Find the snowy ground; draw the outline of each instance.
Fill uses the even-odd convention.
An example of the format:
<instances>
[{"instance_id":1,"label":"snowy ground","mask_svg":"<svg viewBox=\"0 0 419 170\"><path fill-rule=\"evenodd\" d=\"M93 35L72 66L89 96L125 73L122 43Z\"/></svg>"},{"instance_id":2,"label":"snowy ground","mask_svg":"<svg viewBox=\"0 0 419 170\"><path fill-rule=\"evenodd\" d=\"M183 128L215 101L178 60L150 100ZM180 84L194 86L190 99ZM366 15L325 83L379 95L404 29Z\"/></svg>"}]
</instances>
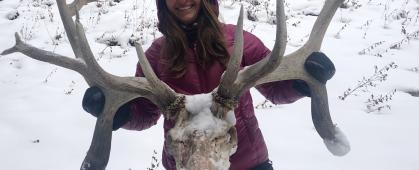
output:
<instances>
[{"instance_id":1,"label":"snowy ground","mask_svg":"<svg viewBox=\"0 0 419 170\"><path fill-rule=\"evenodd\" d=\"M276 169L291 170L419 170L419 99L402 91L419 91L419 6L417 1L409 0L350 0L351 4L348 9L339 9L327 32L322 49L335 63L337 70L335 77L328 82L329 103L333 120L346 134L351 143L352 151L344 157L336 157L328 152L321 139L315 131L310 116L310 98L305 98L293 104L256 109L258 119ZM78 169L90 145L95 119L81 109L82 96L87 85L77 73L45 63L38 62L19 53L0 57L0 169L35 170ZM144 48L148 47L155 36L155 10L154 1L131 1L125 0L115 6L90 4L81 11L82 21L87 30L89 41L101 65L110 72L119 75L133 75L136 63L135 50L127 43L133 33L135 38L142 37ZM13 32L18 32L31 44L41 48L72 57L72 51L64 34L55 3L49 8L50 0L0 0L0 52L14 44ZM140 170L151 167L153 152L157 152L156 157L160 158L163 139L162 120L158 125L148 130L140 132L121 130L114 133L111 156L108 169L113 170L127 169ZM317 14L324 0L287 0L287 5L289 42L287 52L291 52L302 45L307 38L315 17L303 15L309 13ZM272 47L274 26L270 25L263 8L257 14L259 22L245 21L245 29L251 31L263 40L268 47ZM386 80L372 82L376 85L357 89L343 100L338 99L348 88L355 89L358 83L375 75L375 66L380 69L394 62L398 66L382 72L387 75ZM233 4L228 1L221 4L221 19L228 23L235 23L238 15L238 3ZM373 94L375 98L384 95L392 96L390 100L381 102L371 108L384 107L379 111L368 111L366 102ZM265 100L253 89L255 106L261 103ZM122 42L120 46L108 47L101 42L117 42ZM20 13L17 19L9 20L16 12ZM137 27L138 23L145 27ZM399 48L389 48L395 45Z\"/></svg>"}]
</instances>

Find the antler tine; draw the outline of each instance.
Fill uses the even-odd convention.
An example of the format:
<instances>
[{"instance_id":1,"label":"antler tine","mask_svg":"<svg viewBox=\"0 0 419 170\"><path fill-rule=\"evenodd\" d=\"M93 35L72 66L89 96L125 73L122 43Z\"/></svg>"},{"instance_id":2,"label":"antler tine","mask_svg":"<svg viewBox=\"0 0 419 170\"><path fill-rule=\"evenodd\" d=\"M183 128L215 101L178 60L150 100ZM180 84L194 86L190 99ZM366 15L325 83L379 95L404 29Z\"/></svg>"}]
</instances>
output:
<instances>
[{"instance_id":1,"label":"antler tine","mask_svg":"<svg viewBox=\"0 0 419 170\"><path fill-rule=\"evenodd\" d=\"M64 56L37 48L23 42L20 37L18 33L15 33L15 37L16 43L13 47L6 50L1 53L1 55L6 55L17 52L20 52L34 59L46 62L63 67L68 69L73 70L83 75L84 76L86 72L86 66L81 61Z\"/></svg>"},{"instance_id":2,"label":"antler tine","mask_svg":"<svg viewBox=\"0 0 419 170\"><path fill-rule=\"evenodd\" d=\"M135 45L140 65L145 77L149 83L153 88L152 87L153 94L151 97L157 98L155 100L155 104L156 104L161 108L165 109L166 110L177 98L178 94L173 90L166 84L159 79L158 78L152 69L149 62L148 61L140 44L136 43Z\"/></svg>"},{"instance_id":3,"label":"antler tine","mask_svg":"<svg viewBox=\"0 0 419 170\"><path fill-rule=\"evenodd\" d=\"M275 42L273 51L265 58L251 66L248 67L234 74L238 76L234 78L236 82L229 81L230 85L229 84L230 88L221 90L223 91L218 90L220 96L230 99L237 100L240 95L246 90L254 86L257 81L265 76L274 70L280 64L283 55L285 51L286 43L286 27L285 18L284 5L283 0L278 0L276 8L277 18L276 40ZM241 29L242 25L237 24L237 29ZM242 51L240 56L234 55L232 57L242 57ZM240 63L233 63L239 68ZM232 60L235 61L242 61L238 59ZM244 50L242 49L238 50L236 49L235 50L240 51ZM235 48L238 48L236 45ZM229 66L231 65L229 62Z\"/></svg>"},{"instance_id":4,"label":"antler tine","mask_svg":"<svg viewBox=\"0 0 419 170\"><path fill-rule=\"evenodd\" d=\"M337 9L344 0L326 0L326 1L319 15L314 24L308 41L307 41L305 46L308 46L308 48L312 48L315 51L319 51L326 32L329 25Z\"/></svg>"},{"instance_id":5,"label":"antler tine","mask_svg":"<svg viewBox=\"0 0 419 170\"><path fill-rule=\"evenodd\" d=\"M217 93L218 94L225 98L231 98L232 96L231 91L229 90L233 89L233 84L237 77L237 75L240 69L240 64L242 59L243 51L243 4L240 9L240 12L235 32L234 39L234 49L233 54L230 58L227 68L220 82L220 84L218 88Z\"/></svg>"},{"instance_id":6,"label":"antler tine","mask_svg":"<svg viewBox=\"0 0 419 170\"><path fill-rule=\"evenodd\" d=\"M75 54L76 58L82 58L83 54L82 53L80 44L77 43L78 38L79 39L77 34L76 27L70 14L71 13L66 3L66 0L56 0L60 15L65 30L71 46Z\"/></svg>"},{"instance_id":7,"label":"antler tine","mask_svg":"<svg viewBox=\"0 0 419 170\"><path fill-rule=\"evenodd\" d=\"M279 65L283 57L284 51L285 53L287 39L287 35L286 18L284 8L284 4L283 0L279 0L277 1L276 10L276 28L276 38L274 46L272 51L269 57L269 60L267 64L271 64L268 66L272 66L275 68Z\"/></svg>"},{"instance_id":8,"label":"antler tine","mask_svg":"<svg viewBox=\"0 0 419 170\"><path fill-rule=\"evenodd\" d=\"M66 4L65 0L56 0L66 33L75 54L77 58L81 58L85 63L87 65L89 74L91 74L90 77L95 79L94 83L96 83L96 85L105 86L104 84L116 89L122 89L130 91L139 91L135 85L137 80L131 81L134 79L126 79L111 75L104 70L100 66L97 62L92 51L88 42L84 31L83 26L80 21L79 13L78 12L80 9L70 9ZM90 2L92 1L80 0L75 0L72 4L85 4L85 2ZM70 14L71 10L74 10L76 16L76 20L74 22ZM74 8L82 7L82 5L75 5ZM91 80L87 79L85 81L91 82ZM145 88L150 89L146 85ZM145 90L140 90L141 91Z\"/></svg>"},{"instance_id":9,"label":"antler tine","mask_svg":"<svg viewBox=\"0 0 419 170\"><path fill-rule=\"evenodd\" d=\"M350 145L343 133L334 125L331 118L329 109L327 92L325 82L321 82L313 78L310 74L305 71L304 63L311 53L319 51L327 28L337 9L344 0L327 0L324 5L322 10L314 25L309 39L303 47L292 53L286 56L276 70L259 80L256 84L261 84L276 81L297 79L304 80L308 85L310 89L311 99L311 108L312 120L316 130L323 140L330 152L335 155L340 156L344 155L350 151Z\"/></svg>"},{"instance_id":10,"label":"antler tine","mask_svg":"<svg viewBox=\"0 0 419 170\"><path fill-rule=\"evenodd\" d=\"M88 68L89 73L91 78L95 80L96 85L104 86L104 84L115 89L143 94L149 96L151 87L149 85L147 81L141 78L125 78L112 75L103 70L97 62L91 50L88 42L82 25L80 22L80 18L78 12L82 6L90 2L92 2L95 0L75 0L71 5L67 5L65 0L56 0L59 10L60 14L66 33L76 57L76 58L80 58L84 61ZM71 14L72 10L76 16L76 21L73 21ZM89 82L91 80L87 79L85 80Z\"/></svg>"},{"instance_id":11,"label":"antler tine","mask_svg":"<svg viewBox=\"0 0 419 170\"><path fill-rule=\"evenodd\" d=\"M97 62L91 49L85 34L83 27L84 26L80 23L78 14L75 15L77 15L75 23L75 27L77 36L76 42L80 47L80 49L83 55L82 54L82 59L86 62L87 66L93 70L92 74L93 73L97 73L99 75L108 75L100 66Z\"/></svg>"},{"instance_id":12,"label":"antler tine","mask_svg":"<svg viewBox=\"0 0 419 170\"><path fill-rule=\"evenodd\" d=\"M283 0L277 0L276 11L276 38L274 46L272 52L266 57L253 65L248 67L241 71L237 79L238 89L237 95L239 95L248 89L254 86L258 80L264 77L268 74L275 70L280 64L282 60L286 47L286 39L287 35L286 20L284 8L284 4Z\"/></svg>"},{"instance_id":13,"label":"antler tine","mask_svg":"<svg viewBox=\"0 0 419 170\"><path fill-rule=\"evenodd\" d=\"M310 54L314 52L319 51L326 31L337 9L344 0L327 0L324 5L321 12L316 20L311 32L309 40L300 48L294 52L285 56L284 59L278 67L271 73L257 81L256 85L276 81L294 79L303 79L307 81L316 81L304 70L304 63ZM292 65L294 67L288 67Z\"/></svg>"},{"instance_id":14,"label":"antler tine","mask_svg":"<svg viewBox=\"0 0 419 170\"><path fill-rule=\"evenodd\" d=\"M142 95L148 98L160 107L163 108L167 106L170 102L175 100L175 94L167 85L157 82L161 82L154 74L153 70L143 72L152 74L155 76L148 76L148 81L140 78L126 78L115 76L106 72L97 62L91 50L78 14L79 8L93 0L75 0L72 4L74 8L70 8L65 2L65 0L57 0L57 4L59 8L60 15L63 21L64 26L71 45L77 57L82 58L86 64L91 78L94 79L94 83L103 87L109 87L117 90L134 92ZM75 12L76 18L75 23L70 14L72 10ZM159 87L160 91L157 90L153 91L154 87ZM165 96L168 100L164 99L156 96ZM160 95L153 95L154 92ZM139 63L149 63L147 61Z\"/></svg>"},{"instance_id":15,"label":"antler tine","mask_svg":"<svg viewBox=\"0 0 419 170\"><path fill-rule=\"evenodd\" d=\"M71 17L72 16L76 15L76 11L80 10L82 6L83 6L91 2L98 1L96 0L75 0L70 4L68 6L69 10L70 9L69 13Z\"/></svg>"},{"instance_id":16,"label":"antler tine","mask_svg":"<svg viewBox=\"0 0 419 170\"><path fill-rule=\"evenodd\" d=\"M93 54L91 51L84 33L83 27L79 20L79 16L78 13L82 6L88 3L92 2L97 0L74 0L72 4L67 5L66 0L56 0L61 18L68 38L74 52L77 58L82 58L87 62L91 62L95 63ZM76 14L76 21L74 22L72 18Z\"/></svg>"},{"instance_id":17,"label":"antler tine","mask_svg":"<svg viewBox=\"0 0 419 170\"><path fill-rule=\"evenodd\" d=\"M71 32L68 35L70 43L72 46L76 54L76 52L80 52L81 53L79 57L83 59L86 63L88 67L93 69L95 72L105 74L105 72L99 65L96 60L92 51L91 50L84 31L83 26L80 21L79 13L78 13L80 9L77 8L82 6L76 4L79 4L83 2L86 2L86 0L76 0L72 3L75 4L75 9L70 9L67 5L64 0L57 0L57 4L60 6L59 7L60 15L63 21L64 27L65 25L66 32ZM73 10L74 10L76 17L75 23L69 13L69 12ZM73 43L74 44L76 48L73 47ZM58 4L58 2L58 1L62 2L60 3Z\"/></svg>"}]
</instances>

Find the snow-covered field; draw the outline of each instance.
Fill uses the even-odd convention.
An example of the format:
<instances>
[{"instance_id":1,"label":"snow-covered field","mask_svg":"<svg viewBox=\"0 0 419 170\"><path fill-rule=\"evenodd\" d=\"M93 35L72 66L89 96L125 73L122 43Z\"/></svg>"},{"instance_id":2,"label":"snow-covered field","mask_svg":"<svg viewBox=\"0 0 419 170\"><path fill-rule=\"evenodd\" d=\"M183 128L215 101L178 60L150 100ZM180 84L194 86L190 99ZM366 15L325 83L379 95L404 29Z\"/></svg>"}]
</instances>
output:
<instances>
[{"instance_id":1,"label":"snow-covered field","mask_svg":"<svg viewBox=\"0 0 419 170\"><path fill-rule=\"evenodd\" d=\"M337 71L333 79L328 82L329 103L333 120L347 136L353 149L346 156L336 157L329 153L312 125L310 113L310 98L304 98L292 104L260 108L255 110L269 149L270 157L276 169L295 170L419 170L419 98L405 92L419 92L419 5L417 1L409 0L349 0L349 7L338 9L323 42L322 51L326 53L335 64ZM93 132L95 118L83 111L81 107L81 101L84 90L88 87L83 78L75 72L31 59L19 53L0 57L0 169L35 170L78 169L89 147ZM160 36L155 27L156 21L154 0L125 0L109 6L109 0L100 7L95 3L90 4L82 9L81 14L90 44L101 65L109 72L119 75L133 75L137 59L134 48L129 45L129 39L138 39L146 49L155 37ZM74 57L64 31L56 7L55 0L0 0L0 52L14 45L14 32L19 32L26 41L35 46L67 56ZM162 120L154 127L142 132L119 130L114 133L110 161L107 169L113 170L128 169L139 170L150 168L153 155L160 160L163 141ZM287 54L301 46L307 38L315 18L308 14L317 14L325 0L288 0L286 6L288 30L288 43ZM254 33L269 47L273 46L275 25L269 24L271 18L267 15L262 3L256 9L257 22L245 20L245 29ZM235 23L238 15L239 2L223 1L220 8L222 20L227 23ZM260 105L265 99L252 89L255 105ZM372 95L378 100L381 95L384 99L373 105L368 101ZM120 44L109 48L106 44ZM366 83L363 87L357 88L359 83ZM267 8L274 8L273 2ZM156 169L163 169L161 165ZM342 101L339 96L345 97Z\"/></svg>"}]
</instances>

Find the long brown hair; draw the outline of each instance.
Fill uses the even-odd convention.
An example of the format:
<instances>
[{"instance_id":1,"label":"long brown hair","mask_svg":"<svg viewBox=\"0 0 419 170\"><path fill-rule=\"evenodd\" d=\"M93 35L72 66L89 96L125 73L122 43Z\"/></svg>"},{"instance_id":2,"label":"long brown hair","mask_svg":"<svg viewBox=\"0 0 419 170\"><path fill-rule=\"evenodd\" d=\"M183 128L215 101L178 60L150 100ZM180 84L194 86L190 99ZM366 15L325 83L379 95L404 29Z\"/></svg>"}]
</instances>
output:
<instances>
[{"instance_id":1,"label":"long brown hair","mask_svg":"<svg viewBox=\"0 0 419 170\"><path fill-rule=\"evenodd\" d=\"M159 21L158 28L160 32L164 35L165 39L162 52L162 58L165 65L169 68L170 74L177 78L182 77L186 70L186 61L185 57L187 49L192 48L196 50L198 63L204 68L212 64L216 61L220 62L225 66L228 61L229 55L228 51L226 47L221 26L221 24L218 19L218 4L211 4L206 0L201 0L201 5L197 20L197 27L196 41L192 42L188 42L187 36L180 26L179 22L169 11L164 0L158 0L158 17Z\"/></svg>"}]
</instances>

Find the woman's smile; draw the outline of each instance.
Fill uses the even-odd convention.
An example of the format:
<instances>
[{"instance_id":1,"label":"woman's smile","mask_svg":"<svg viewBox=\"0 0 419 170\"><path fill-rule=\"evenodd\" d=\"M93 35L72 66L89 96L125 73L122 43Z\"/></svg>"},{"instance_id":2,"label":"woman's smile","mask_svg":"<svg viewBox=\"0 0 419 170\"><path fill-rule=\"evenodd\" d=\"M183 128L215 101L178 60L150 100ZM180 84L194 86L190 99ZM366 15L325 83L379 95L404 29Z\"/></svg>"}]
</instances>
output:
<instances>
[{"instance_id":1,"label":"woman's smile","mask_svg":"<svg viewBox=\"0 0 419 170\"><path fill-rule=\"evenodd\" d=\"M201 0L166 0L166 4L170 12L180 21L184 24L189 24L195 21L199 13Z\"/></svg>"}]
</instances>

